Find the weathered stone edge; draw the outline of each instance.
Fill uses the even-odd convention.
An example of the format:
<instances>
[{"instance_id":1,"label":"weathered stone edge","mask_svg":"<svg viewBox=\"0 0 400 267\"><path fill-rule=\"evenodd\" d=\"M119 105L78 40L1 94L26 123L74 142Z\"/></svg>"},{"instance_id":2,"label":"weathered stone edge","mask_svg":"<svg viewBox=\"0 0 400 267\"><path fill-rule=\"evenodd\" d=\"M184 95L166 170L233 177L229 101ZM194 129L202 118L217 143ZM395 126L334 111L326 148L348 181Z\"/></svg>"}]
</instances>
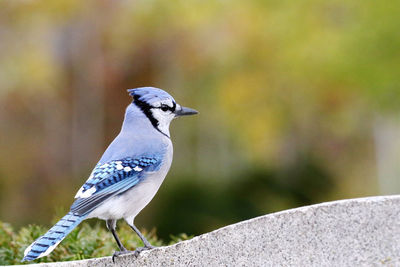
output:
<instances>
[{"instance_id":1,"label":"weathered stone edge","mask_svg":"<svg viewBox=\"0 0 400 267\"><path fill-rule=\"evenodd\" d=\"M184 244L185 245L196 242L200 239L204 240L211 236L213 236L239 226L252 223L253 222L270 217L275 217L283 214L288 215L298 213L306 213L312 210L316 210L322 208L339 206L343 205L344 206L351 205L357 203L367 204L370 203L383 203L389 201L395 201L400 203L400 195L393 195L389 196L378 196L362 198L348 199L333 201L286 210L257 217L220 228L211 232L195 237L189 240L184 241L168 246L156 248L154 250L142 252L137 260L133 254L129 254L119 257L125 262L129 260L133 262L142 258L142 260L149 257L154 253L159 255L163 252L166 252L173 249L175 250ZM81 266L85 267L94 266L107 266L114 265L112 262L111 257L103 257L101 258L97 258L84 260L63 262L31 264L28 266L39 267L58 267ZM25 265L16 265L20 267ZM119 266L117 262L116 266Z\"/></svg>"}]
</instances>

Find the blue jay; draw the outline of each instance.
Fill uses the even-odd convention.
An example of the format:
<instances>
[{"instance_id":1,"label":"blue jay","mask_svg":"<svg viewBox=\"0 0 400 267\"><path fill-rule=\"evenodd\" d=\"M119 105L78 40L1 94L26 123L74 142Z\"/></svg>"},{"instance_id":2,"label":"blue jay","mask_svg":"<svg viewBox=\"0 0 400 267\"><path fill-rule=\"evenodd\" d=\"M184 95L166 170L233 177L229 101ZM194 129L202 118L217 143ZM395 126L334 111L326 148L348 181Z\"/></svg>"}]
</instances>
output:
<instances>
[{"instance_id":1,"label":"blue jay","mask_svg":"<svg viewBox=\"0 0 400 267\"><path fill-rule=\"evenodd\" d=\"M106 150L85 183L78 191L69 212L46 233L35 241L25 250L23 261L30 261L47 255L83 220L96 217L106 221L106 225L116 240L119 250L114 253L113 257L129 252L122 244L116 232L116 221L123 218L144 243L144 247L135 250L136 255L142 251L153 247L134 225L135 216L150 202L158 190L171 166L173 154L173 147L170 139L169 126L173 119L180 116L198 114L196 110L180 106L168 93L160 89L151 87L143 87L128 90L134 101L127 107L121 131Z\"/></svg>"}]
</instances>

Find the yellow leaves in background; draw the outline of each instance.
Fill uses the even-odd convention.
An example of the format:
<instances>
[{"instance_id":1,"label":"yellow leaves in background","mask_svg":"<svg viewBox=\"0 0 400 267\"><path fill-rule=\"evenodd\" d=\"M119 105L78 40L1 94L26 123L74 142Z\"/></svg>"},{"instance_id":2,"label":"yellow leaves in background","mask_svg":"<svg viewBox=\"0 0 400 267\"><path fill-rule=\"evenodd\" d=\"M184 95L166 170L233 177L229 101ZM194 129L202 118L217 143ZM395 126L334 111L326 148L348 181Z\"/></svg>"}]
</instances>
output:
<instances>
[{"instance_id":1,"label":"yellow leaves in background","mask_svg":"<svg viewBox=\"0 0 400 267\"><path fill-rule=\"evenodd\" d=\"M282 143L281 143L283 131L282 126L282 112L278 105L276 96L272 93L274 90L268 82L263 73L252 73L238 72L221 84L218 100L221 106L226 113L227 123L230 127L234 135L240 138L241 142L249 157L264 162L270 162L277 159L276 156Z\"/></svg>"},{"instance_id":2,"label":"yellow leaves in background","mask_svg":"<svg viewBox=\"0 0 400 267\"><path fill-rule=\"evenodd\" d=\"M2 63L0 66L0 94L11 89L35 90L52 89L56 86L59 79L57 67L54 66L53 58L48 53L45 46L41 47L32 43L32 46L15 54L1 56Z\"/></svg>"}]
</instances>

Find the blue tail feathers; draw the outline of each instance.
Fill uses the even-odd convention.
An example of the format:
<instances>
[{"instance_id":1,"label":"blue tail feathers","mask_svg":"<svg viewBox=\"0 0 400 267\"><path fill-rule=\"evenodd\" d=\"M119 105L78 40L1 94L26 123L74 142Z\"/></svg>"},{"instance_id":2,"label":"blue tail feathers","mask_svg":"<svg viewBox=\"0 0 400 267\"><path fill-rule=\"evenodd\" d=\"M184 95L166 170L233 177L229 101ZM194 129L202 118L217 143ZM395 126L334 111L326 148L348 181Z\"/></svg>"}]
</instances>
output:
<instances>
[{"instance_id":1,"label":"blue tail feathers","mask_svg":"<svg viewBox=\"0 0 400 267\"><path fill-rule=\"evenodd\" d=\"M81 221L85 219L86 215L75 215L71 212L66 215L51 228L47 233L40 237L27 248L24 253L24 257L22 261L29 261L34 260L41 257L46 256L75 228Z\"/></svg>"}]
</instances>

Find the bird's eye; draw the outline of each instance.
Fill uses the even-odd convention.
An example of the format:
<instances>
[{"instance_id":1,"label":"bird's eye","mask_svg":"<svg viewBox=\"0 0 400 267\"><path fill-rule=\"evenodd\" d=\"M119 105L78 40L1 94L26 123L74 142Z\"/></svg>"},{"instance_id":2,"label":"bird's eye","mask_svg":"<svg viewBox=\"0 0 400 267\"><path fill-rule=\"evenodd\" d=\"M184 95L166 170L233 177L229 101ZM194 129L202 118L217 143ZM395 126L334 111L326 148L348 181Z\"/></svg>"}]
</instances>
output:
<instances>
[{"instance_id":1,"label":"bird's eye","mask_svg":"<svg viewBox=\"0 0 400 267\"><path fill-rule=\"evenodd\" d=\"M163 105L160 107L162 111L167 112L165 111L169 110L169 106L165 105Z\"/></svg>"}]
</instances>

